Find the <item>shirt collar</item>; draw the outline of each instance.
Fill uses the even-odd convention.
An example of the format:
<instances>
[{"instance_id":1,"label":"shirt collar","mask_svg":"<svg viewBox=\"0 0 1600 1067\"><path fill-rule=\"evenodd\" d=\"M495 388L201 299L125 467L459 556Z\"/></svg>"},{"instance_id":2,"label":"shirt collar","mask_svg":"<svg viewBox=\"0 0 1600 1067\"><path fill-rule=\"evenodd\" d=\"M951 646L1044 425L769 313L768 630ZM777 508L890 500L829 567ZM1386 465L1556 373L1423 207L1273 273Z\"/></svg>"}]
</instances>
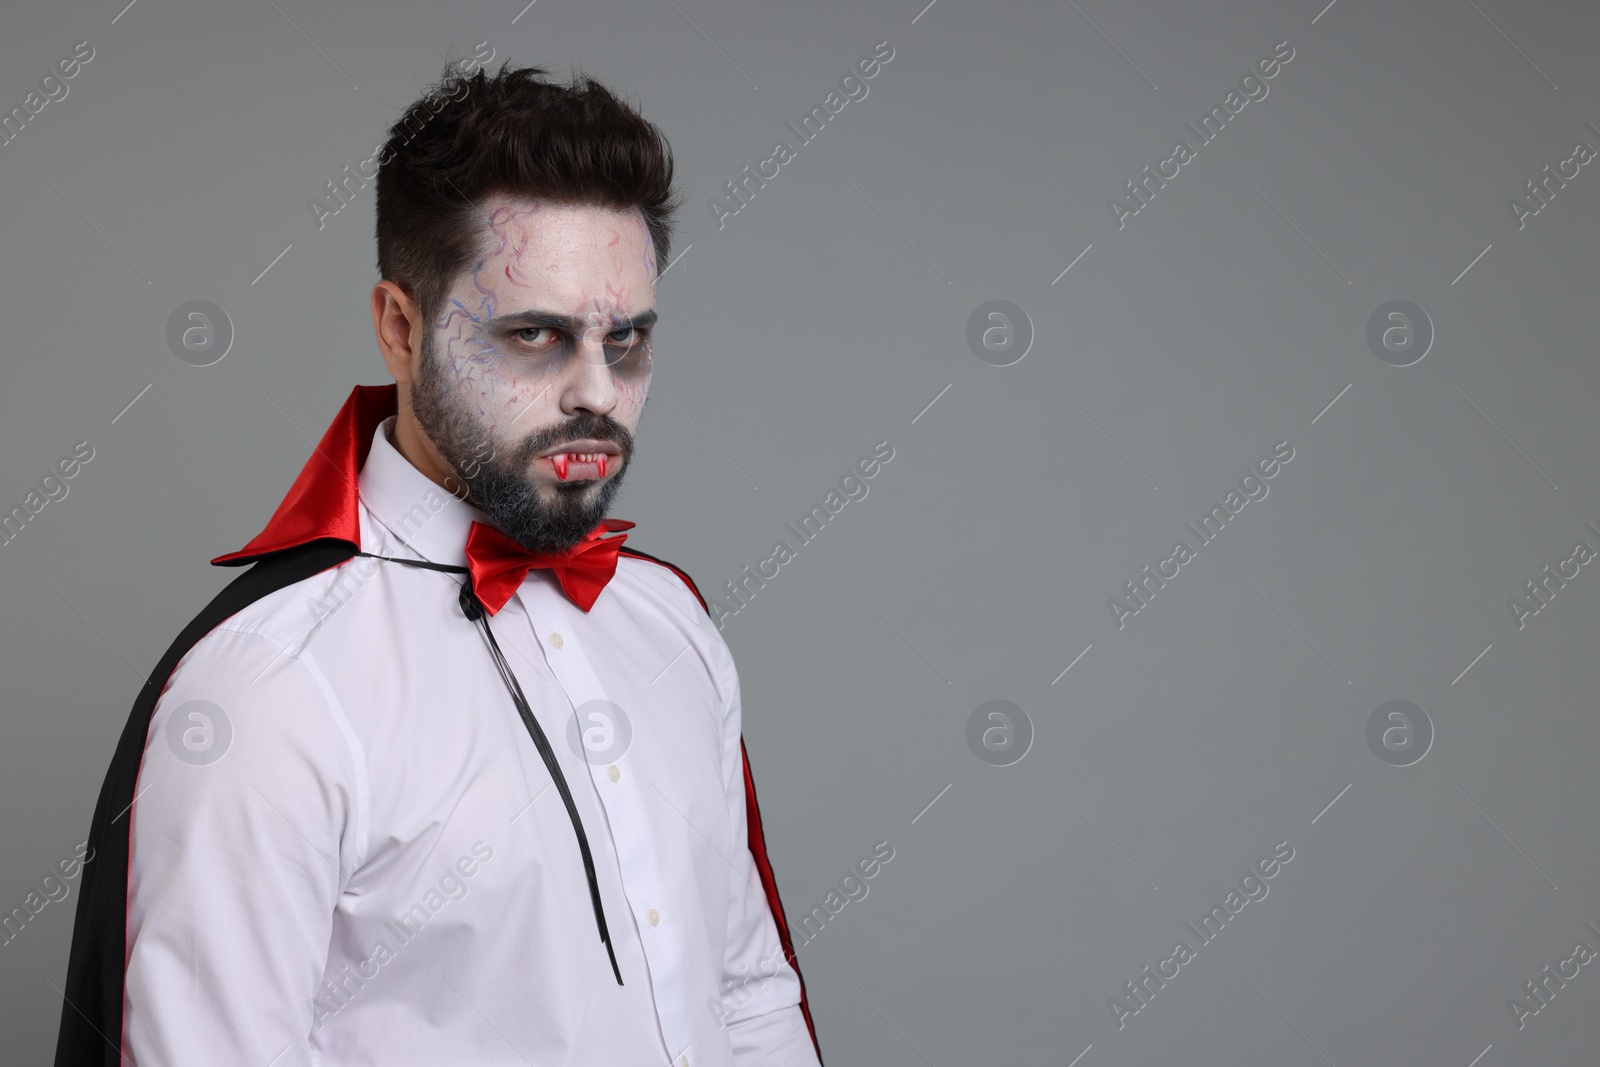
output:
<instances>
[{"instance_id":1,"label":"shirt collar","mask_svg":"<svg viewBox=\"0 0 1600 1067\"><path fill-rule=\"evenodd\" d=\"M368 455L359 477L360 500L391 535L418 555L433 562L461 566L466 564L465 544L472 522L490 523L483 511L465 502L423 474L388 439L395 417L391 415L377 426L371 438Z\"/></svg>"},{"instance_id":2,"label":"shirt collar","mask_svg":"<svg viewBox=\"0 0 1600 1067\"><path fill-rule=\"evenodd\" d=\"M405 542L436 563L463 563L466 534L472 520L486 521L481 512L443 490L410 464L388 441L383 427L397 412L398 389L393 383L382 386L355 386L265 528L242 549L212 559L215 565L241 566L285 550L321 540L343 541L358 551L361 547L361 503L364 498L375 516ZM376 467L369 478L367 472L375 457Z\"/></svg>"}]
</instances>

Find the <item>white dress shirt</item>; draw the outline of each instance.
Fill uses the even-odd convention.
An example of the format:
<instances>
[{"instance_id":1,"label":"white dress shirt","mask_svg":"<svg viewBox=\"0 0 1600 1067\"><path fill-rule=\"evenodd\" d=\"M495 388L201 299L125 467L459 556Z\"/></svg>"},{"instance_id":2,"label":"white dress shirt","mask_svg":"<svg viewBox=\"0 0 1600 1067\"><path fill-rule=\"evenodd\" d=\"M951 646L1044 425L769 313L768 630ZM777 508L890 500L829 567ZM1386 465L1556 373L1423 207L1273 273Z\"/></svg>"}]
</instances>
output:
<instances>
[{"instance_id":1,"label":"white dress shirt","mask_svg":"<svg viewBox=\"0 0 1600 1067\"><path fill-rule=\"evenodd\" d=\"M592 849L604 911L625 985L618 985L598 931L573 824L477 629L458 608L460 576L362 557L268 595L224 621L183 657L152 717L131 814L123 1049L139 1067L328 1067L434 1065L621 1067L817 1067L816 1053L747 840L738 673L726 644L689 587L666 566L625 556L589 614L570 602L548 570L534 570L490 625L560 762ZM379 426L359 478L362 550L461 566L470 522L486 518L421 475L387 440L392 418Z\"/></svg>"}]
</instances>

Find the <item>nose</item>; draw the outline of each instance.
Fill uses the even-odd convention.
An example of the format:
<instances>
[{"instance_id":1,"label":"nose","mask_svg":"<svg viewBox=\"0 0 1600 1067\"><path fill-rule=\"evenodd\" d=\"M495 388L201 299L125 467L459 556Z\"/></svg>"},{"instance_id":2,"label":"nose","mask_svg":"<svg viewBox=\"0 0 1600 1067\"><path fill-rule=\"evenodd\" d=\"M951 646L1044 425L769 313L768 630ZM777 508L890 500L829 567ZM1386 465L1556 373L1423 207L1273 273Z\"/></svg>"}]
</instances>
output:
<instances>
[{"instance_id":1,"label":"nose","mask_svg":"<svg viewBox=\"0 0 1600 1067\"><path fill-rule=\"evenodd\" d=\"M585 411L607 416L617 407L619 395L607 357L604 341L606 334L606 327L590 327L578 338L576 358L570 361L561 399L563 413L570 415Z\"/></svg>"}]
</instances>

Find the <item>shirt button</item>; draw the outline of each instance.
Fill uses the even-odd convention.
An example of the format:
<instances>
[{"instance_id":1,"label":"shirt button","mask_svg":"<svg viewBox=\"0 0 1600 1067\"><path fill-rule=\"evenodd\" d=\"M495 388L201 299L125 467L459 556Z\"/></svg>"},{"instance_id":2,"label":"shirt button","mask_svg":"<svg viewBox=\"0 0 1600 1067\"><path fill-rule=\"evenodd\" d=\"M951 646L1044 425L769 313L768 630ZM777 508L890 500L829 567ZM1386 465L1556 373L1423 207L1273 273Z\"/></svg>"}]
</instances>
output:
<instances>
[{"instance_id":1,"label":"shirt button","mask_svg":"<svg viewBox=\"0 0 1600 1067\"><path fill-rule=\"evenodd\" d=\"M679 1056L678 1063L678 1067L689 1067L689 1062L686 1054Z\"/></svg>"},{"instance_id":2,"label":"shirt button","mask_svg":"<svg viewBox=\"0 0 1600 1067\"><path fill-rule=\"evenodd\" d=\"M658 926L660 919L660 915L656 908L651 908L647 910L646 917L651 926Z\"/></svg>"},{"instance_id":3,"label":"shirt button","mask_svg":"<svg viewBox=\"0 0 1600 1067\"><path fill-rule=\"evenodd\" d=\"M559 632L553 632L549 635L548 639L551 646L557 649L561 649L564 644L564 640L562 636Z\"/></svg>"},{"instance_id":4,"label":"shirt button","mask_svg":"<svg viewBox=\"0 0 1600 1067\"><path fill-rule=\"evenodd\" d=\"M611 765L607 767L607 774L611 781L616 782L620 780L620 769L615 765Z\"/></svg>"}]
</instances>

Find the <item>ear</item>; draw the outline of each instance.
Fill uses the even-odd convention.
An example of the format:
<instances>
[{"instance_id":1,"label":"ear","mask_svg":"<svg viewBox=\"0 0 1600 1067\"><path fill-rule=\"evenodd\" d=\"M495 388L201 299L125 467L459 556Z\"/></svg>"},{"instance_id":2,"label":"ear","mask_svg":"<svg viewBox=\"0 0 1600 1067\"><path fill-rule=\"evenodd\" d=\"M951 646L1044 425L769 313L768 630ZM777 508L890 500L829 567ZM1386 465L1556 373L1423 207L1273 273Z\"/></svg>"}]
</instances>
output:
<instances>
[{"instance_id":1,"label":"ear","mask_svg":"<svg viewBox=\"0 0 1600 1067\"><path fill-rule=\"evenodd\" d=\"M419 368L421 354L422 324L417 306L406 291L392 281L384 280L376 284L372 293L371 306L377 343L389 372L404 391L414 380Z\"/></svg>"}]
</instances>

